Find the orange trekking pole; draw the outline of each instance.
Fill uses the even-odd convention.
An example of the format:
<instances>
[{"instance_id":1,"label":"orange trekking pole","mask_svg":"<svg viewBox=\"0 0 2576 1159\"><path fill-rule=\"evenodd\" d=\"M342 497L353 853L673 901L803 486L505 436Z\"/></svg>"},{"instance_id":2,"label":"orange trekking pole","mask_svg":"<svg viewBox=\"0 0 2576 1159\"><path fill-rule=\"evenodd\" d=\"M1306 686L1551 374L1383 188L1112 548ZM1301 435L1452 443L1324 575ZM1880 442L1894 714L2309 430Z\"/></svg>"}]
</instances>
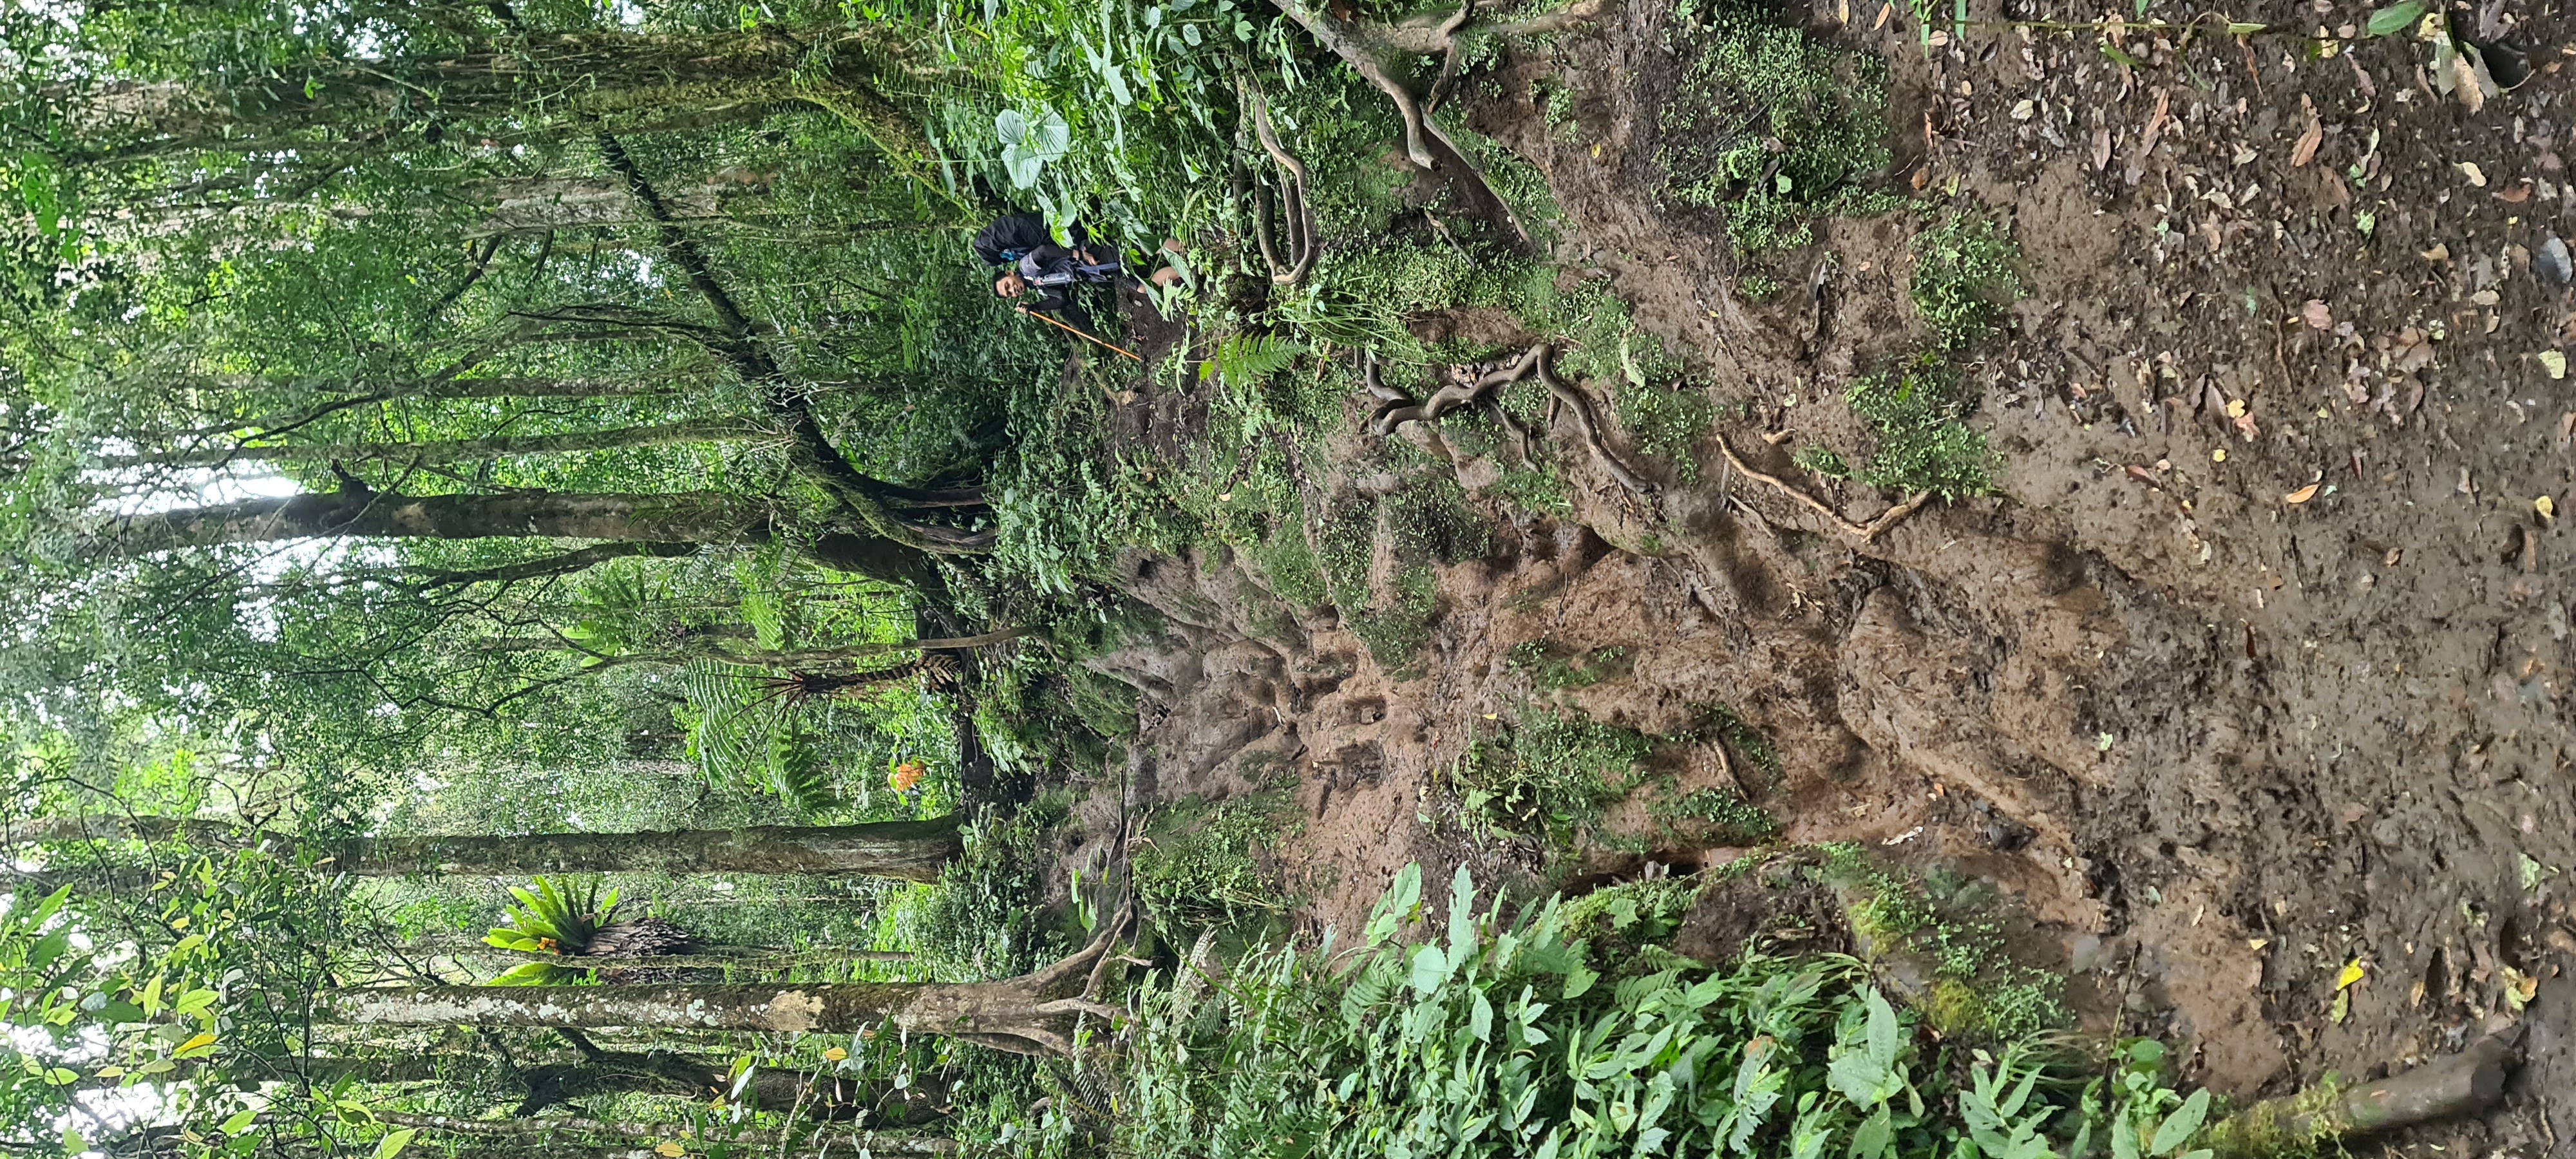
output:
<instances>
[{"instance_id":1,"label":"orange trekking pole","mask_svg":"<svg viewBox=\"0 0 2576 1159\"><path fill-rule=\"evenodd\" d=\"M1017 312L1055 326L1079 337L1134 360L1141 362L1145 361L1141 356L1070 325L1031 310L1023 306L1014 306Z\"/></svg>"}]
</instances>

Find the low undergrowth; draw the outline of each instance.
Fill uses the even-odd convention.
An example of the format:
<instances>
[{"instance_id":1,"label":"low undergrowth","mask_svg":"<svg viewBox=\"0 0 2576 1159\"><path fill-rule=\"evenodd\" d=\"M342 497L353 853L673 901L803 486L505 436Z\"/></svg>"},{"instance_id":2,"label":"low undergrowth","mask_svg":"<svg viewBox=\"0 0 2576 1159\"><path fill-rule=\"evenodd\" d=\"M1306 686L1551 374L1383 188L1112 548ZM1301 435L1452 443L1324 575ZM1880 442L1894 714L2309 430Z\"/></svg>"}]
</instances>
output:
<instances>
[{"instance_id":1,"label":"low undergrowth","mask_svg":"<svg viewBox=\"0 0 2576 1159\"><path fill-rule=\"evenodd\" d=\"M1292 820L1283 784L1252 795L1214 803L1188 799L1157 814L1131 861L1135 893L1147 912L1166 929L1186 930L1256 921L1284 911L1292 903L1274 874L1262 864L1261 855L1277 841Z\"/></svg>"},{"instance_id":2,"label":"low undergrowth","mask_svg":"<svg viewBox=\"0 0 2576 1159\"><path fill-rule=\"evenodd\" d=\"M1800 247L1813 241L1812 220L1820 215L1885 213L1900 202L1866 185L1887 168L1884 69L1873 57L1837 49L1783 22L1772 9L1740 0L1679 0L1667 25L1666 42L1682 67L1673 99L1664 105L1662 154L1670 196L1681 202L1724 210L1730 242L1741 256Z\"/></svg>"},{"instance_id":3,"label":"low undergrowth","mask_svg":"<svg viewBox=\"0 0 2576 1159\"><path fill-rule=\"evenodd\" d=\"M1869 428L1877 445L1854 474L1864 483L1903 492L1930 492L1948 501L1992 492L1994 457L1984 432L1965 423L1978 401L1964 389L1955 367L1938 353L1918 352L1854 381L1845 394L1848 406Z\"/></svg>"},{"instance_id":4,"label":"low undergrowth","mask_svg":"<svg viewBox=\"0 0 2576 1159\"><path fill-rule=\"evenodd\" d=\"M2184 1149L2208 1115L2208 1094L2181 1095L2165 1080L2163 1048L2147 1042L2124 1047L2111 1066L2112 1081L2086 1081L2086 1060L2021 1040L1990 1049L1922 1033L1922 1018L1884 995L1850 957L1749 955L1715 970L1666 953L1640 972L1606 975L1582 930L1671 907L1537 904L1506 920L1499 902L1483 908L1465 869L1452 879L1445 930L1426 920L1418 866L1401 873L1352 947L1256 950L1213 983L1196 967L1151 979L1135 997L1135 1035L1122 1051L1094 1059L1122 1091L1114 1114L1048 1116L1032 1153L1073 1154L1077 1136L1104 1137L1110 1152L1183 1156L1329 1157L1698 1155L1983 1156L2038 1159L2108 1141L2119 1155L2207 1157Z\"/></svg>"}]
</instances>

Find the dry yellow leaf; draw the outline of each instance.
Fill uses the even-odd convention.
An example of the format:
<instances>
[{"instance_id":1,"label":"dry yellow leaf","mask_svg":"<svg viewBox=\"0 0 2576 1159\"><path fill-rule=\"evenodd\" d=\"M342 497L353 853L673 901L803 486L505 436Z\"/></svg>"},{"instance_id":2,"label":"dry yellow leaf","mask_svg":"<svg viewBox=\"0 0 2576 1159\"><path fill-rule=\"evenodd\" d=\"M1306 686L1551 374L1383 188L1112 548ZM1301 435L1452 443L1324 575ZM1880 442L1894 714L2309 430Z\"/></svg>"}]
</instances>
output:
<instances>
[{"instance_id":1,"label":"dry yellow leaf","mask_svg":"<svg viewBox=\"0 0 2576 1159\"><path fill-rule=\"evenodd\" d=\"M2456 167L2472 185L2481 188L2487 185L2487 178L2480 167L2472 162L2459 162Z\"/></svg>"},{"instance_id":2,"label":"dry yellow leaf","mask_svg":"<svg viewBox=\"0 0 2576 1159\"><path fill-rule=\"evenodd\" d=\"M2346 964L2338 974L2336 985L2338 990L2347 989L2364 979L2366 972L2361 959L2355 958Z\"/></svg>"},{"instance_id":3,"label":"dry yellow leaf","mask_svg":"<svg viewBox=\"0 0 2576 1159\"><path fill-rule=\"evenodd\" d=\"M175 1053L183 1056L191 1051L214 1044L217 1040L215 1034L210 1033L200 1033L189 1039L180 1046Z\"/></svg>"},{"instance_id":4,"label":"dry yellow leaf","mask_svg":"<svg viewBox=\"0 0 2576 1159\"><path fill-rule=\"evenodd\" d=\"M2410 1009L2420 1007L2425 996L2427 985L2425 979L2418 977L2414 982L2410 990L2408 1004Z\"/></svg>"},{"instance_id":5,"label":"dry yellow leaf","mask_svg":"<svg viewBox=\"0 0 2576 1159\"><path fill-rule=\"evenodd\" d=\"M2288 504L2302 504L2313 498L2319 490L2320 484L2312 483L2283 496L2283 501Z\"/></svg>"},{"instance_id":6,"label":"dry yellow leaf","mask_svg":"<svg viewBox=\"0 0 2576 1159\"><path fill-rule=\"evenodd\" d=\"M2227 452L2223 447L2212 451L2212 461L2223 463L2227 457Z\"/></svg>"},{"instance_id":7,"label":"dry yellow leaf","mask_svg":"<svg viewBox=\"0 0 2576 1159\"><path fill-rule=\"evenodd\" d=\"M838 1047L828 1048L824 1053L824 1057L827 1061L836 1062L842 1061L848 1057L847 1051Z\"/></svg>"},{"instance_id":8,"label":"dry yellow leaf","mask_svg":"<svg viewBox=\"0 0 2576 1159\"><path fill-rule=\"evenodd\" d=\"M656 1154L671 1159L675 1159L686 1154L686 1149L680 1144L673 1142L664 1142L654 1148Z\"/></svg>"},{"instance_id":9,"label":"dry yellow leaf","mask_svg":"<svg viewBox=\"0 0 2576 1159\"><path fill-rule=\"evenodd\" d=\"M2534 500L2534 510L2545 519L2554 519L2555 505L2553 498L2547 495L2543 495Z\"/></svg>"},{"instance_id":10,"label":"dry yellow leaf","mask_svg":"<svg viewBox=\"0 0 2576 1159\"><path fill-rule=\"evenodd\" d=\"M2228 401L2226 408L2226 414L2231 418L2241 417L2247 413L2247 402L2241 398Z\"/></svg>"},{"instance_id":11,"label":"dry yellow leaf","mask_svg":"<svg viewBox=\"0 0 2576 1159\"><path fill-rule=\"evenodd\" d=\"M2566 357L2562 352L2554 349L2539 352L2535 357L2552 380L2562 379L2565 375L2567 366Z\"/></svg>"}]
</instances>

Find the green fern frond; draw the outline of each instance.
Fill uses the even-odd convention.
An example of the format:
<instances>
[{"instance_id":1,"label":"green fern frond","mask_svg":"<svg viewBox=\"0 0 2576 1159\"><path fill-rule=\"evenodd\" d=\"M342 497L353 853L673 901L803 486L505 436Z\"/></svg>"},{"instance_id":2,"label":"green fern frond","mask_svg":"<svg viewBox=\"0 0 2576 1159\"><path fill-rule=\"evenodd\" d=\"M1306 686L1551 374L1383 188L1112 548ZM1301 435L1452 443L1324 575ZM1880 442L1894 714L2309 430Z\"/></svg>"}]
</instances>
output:
<instances>
[{"instance_id":1,"label":"green fern frond","mask_svg":"<svg viewBox=\"0 0 2576 1159\"><path fill-rule=\"evenodd\" d=\"M684 665L677 674L678 687L696 717L689 740L689 751L700 760L701 769L711 783L760 784L766 781L771 737L785 726L782 706L761 686L757 669L709 661Z\"/></svg>"},{"instance_id":2,"label":"green fern frond","mask_svg":"<svg viewBox=\"0 0 2576 1159\"><path fill-rule=\"evenodd\" d=\"M772 733L768 756L768 789L792 807L806 814L821 812L837 803L836 785L827 764L808 735L802 729L792 726Z\"/></svg>"},{"instance_id":3,"label":"green fern frond","mask_svg":"<svg viewBox=\"0 0 2576 1159\"><path fill-rule=\"evenodd\" d=\"M1227 383L1240 385L1255 382L1286 368L1307 351L1306 344L1277 336L1235 334L1220 341L1202 370L1202 376L1212 373L1221 376Z\"/></svg>"}]
</instances>

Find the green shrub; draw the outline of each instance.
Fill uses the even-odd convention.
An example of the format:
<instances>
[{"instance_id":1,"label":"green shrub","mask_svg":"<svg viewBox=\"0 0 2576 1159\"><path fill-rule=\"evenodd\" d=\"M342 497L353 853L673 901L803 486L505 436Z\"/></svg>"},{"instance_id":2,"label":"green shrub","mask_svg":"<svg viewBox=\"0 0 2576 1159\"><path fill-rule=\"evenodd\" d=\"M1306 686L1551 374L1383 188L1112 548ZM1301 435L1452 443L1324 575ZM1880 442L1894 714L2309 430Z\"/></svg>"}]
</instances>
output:
<instances>
[{"instance_id":1,"label":"green shrub","mask_svg":"<svg viewBox=\"0 0 2576 1159\"><path fill-rule=\"evenodd\" d=\"M2023 290L2011 264L2018 251L1998 224L1979 215L1950 211L1912 239L1916 262L1908 293L1920 317L1945 349L1956 350L1971 345L1986 335Z\"/></svg>"},{"instance_id":2,"label":"green shrub","mask_svg":"<svg viewBox=\"0 0 2576 1159\"><path fill-rule=\"evenodd\" d=\"M1718 972L1669 954L1639 953L1661 965L1626 977L1604 977L1587 934L1609 944L1667 921L1688 887L1653 882L1606 892L1602 901L1534 904L1506 923L1499 903L1484 908L1463 867L1450 883L1445 930L1426 920L1419 866L1403 871L1349 947L1256 950L1213 981L1196 967L1149 979L1137 996L1133 1038L1097 1064L1116 1070L1117 1109L1077 1120L1055 1115L1032 1127L1046 1146L1098 1131L1107 1154L1353 1159L1387 1156L1830 1155L1867 1159L1938 1155L2038 1156L2083 1151L2089 1139L2149 1140L2130 1149L2180 1157L2208 1114L2208 1095L2182 1096L2165 1084L2162 1049L2147 1041L2122 1050L2116 1082L2086 1084L2088 1066L2014 1043L1992 1052L1914 1032L1915 1017L1888 1000L1851 958L1750 956Z\"/></svg>"},{"instance_id":3,"label":"green shrub","mask_svg":"<svg viewBox=\"0 0 2576 1159\"><path fill-rule=\"evenodd\" d=\"M1516 644L1506 652L1506 667L1513 671L1527 673L1540 689L1555 690L1588 687L1604 679L1625 675L1633 664L1625 647L1611 646L1578 652L1547 640L1531 640Z\"/></svg>"},{"instance_id":4,"label":"green shrub","mask_svg":"<svg viewBox=\"0 0 2576 1159\"><path fill-rule=\"evenodd\" d=\"M1477 739L1456 767L1462 813L1471 829L1545 839L1566 846L1599 817L1605 806L1620 799L1638 783L1637 766L1654 747L1654 740L1638 730L1596 721L1577 710L1565 713L1537 708L1497 732Z\"/></svg>"},{"instance_id":5,"label":"green shrub","mask_svg":"<svg viewBox=\"0 0 2576 1159\"><path fill-rule=\"evenodd\" d=\"M1821 445L1809 445L1796 452L1792 457L1793 463L1802 469L1831 478L1848 478L1851 473L1850 465L1839 453Z\"/></svg>"},{"instance_id":6,"label":"green shrub","mask_svg":"<svg viewBox=\"0 0 2576 1159\"><path fill-rule=\"evenodd\" d=\"M1136 895L1156 921L1169 928L1193 928L1230 923L1284 910L1291 901L1258 859L1259 851L1273 844L1287 821L1284 791L1276 788L1214 804L1188 799L1157 815L1132 863Z\"/></svg>"},{"instance_id":7,"label":"green shrub","mask_svg":"<svg viewBox=\"0 0 2576 1159\"><path fill-rule=\"evenodd\" d=\"M1648 814L1674 830L1679 836L1696 841L1748 844L1765 840L1778 834L1779 825L1767 812L1725 789L1708 787L1668 801L1649 804Z\"/></svg>"},{"instance_id":8,"label":"green shrub","mask_svg":"<svg viewBox=\"0 0 2576 1159\"><path fill-rule=\"evenodd\" d=\"M1889 369L1856 380L1845 395L1849 407L1871 428L1877 446L1857 475L1863 483L1908 492L1927 491L1946 500L1991 493L1993 456L1984 433L1967 425L1963 419L1975 409L1975 399L1964 392L1954 368L1940 355L1926 352L1908 356Z\"/></svg>"}]
</instances>

